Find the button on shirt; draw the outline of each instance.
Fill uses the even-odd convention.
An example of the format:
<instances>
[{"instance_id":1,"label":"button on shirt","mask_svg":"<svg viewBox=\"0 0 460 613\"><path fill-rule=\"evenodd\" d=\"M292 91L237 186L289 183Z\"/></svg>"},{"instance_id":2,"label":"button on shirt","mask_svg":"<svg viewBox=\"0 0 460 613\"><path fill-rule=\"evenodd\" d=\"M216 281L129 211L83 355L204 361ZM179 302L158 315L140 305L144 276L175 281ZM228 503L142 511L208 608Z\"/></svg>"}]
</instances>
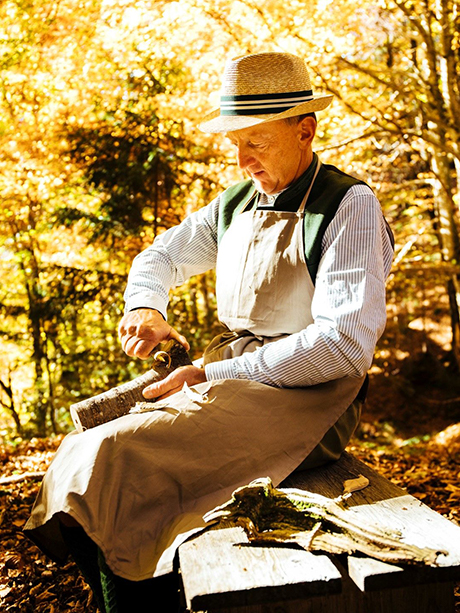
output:
<instances>
[{"instance_id":1,"label":"button on shirt","mask_svg":"<svg viewBox=\"0 0 460 613\"><path fill-rule=\"evenodd\" d=\"M376 342L383 332L386 320L385 281L389 273L393 256L392 238L382 214L380 204L370 188L364 185L355 185L347 191L323 236L321 248L321 261L315 281L315 291L312 303L313 324L298 332L265 345L253 353L209 364L205 368L207 380L235 378L250 379L276 387L304 387L347 376L362 376L370 367ZM155 239L154 244L135 257L129 276L125 294L126 310L145 307L156 309L166 317L169 289L182 284L192 275L201 273L215 267L217 254L217 225L219 202L219 196L209 204L187 217L180 225L170 229ZM311 180L313 163L300 178L285 190L274 196L259 194L257 207L263 209L296 210Z\"/></svg>"}]
</instances>

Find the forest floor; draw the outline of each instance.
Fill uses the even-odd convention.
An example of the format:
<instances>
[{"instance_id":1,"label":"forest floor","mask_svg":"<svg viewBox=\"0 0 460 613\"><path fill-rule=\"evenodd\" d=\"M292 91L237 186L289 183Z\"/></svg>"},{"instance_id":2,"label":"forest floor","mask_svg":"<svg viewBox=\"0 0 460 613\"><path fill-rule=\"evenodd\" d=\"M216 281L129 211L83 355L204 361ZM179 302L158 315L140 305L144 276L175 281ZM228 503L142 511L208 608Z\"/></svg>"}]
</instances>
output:
<instances>
[{"instance_id":1,"label":"forest floor","mask_svg":"<svg viewBox=\"0 0 460 613\"><path fill-rule=\"evenodd\" d=\"M374 369L369 395L359 428L349 447L351 452L450 520L460 524L460 392L437 358L423 352L409 362L402 361L397 368L387 364L385 374L378 368ZM48 559L22 534L22 527L27 519L39 486L39 482L62 438L56 437L47 439L34 439L16 445L4 446L0 453L1 478L29 473L28 477L19 481L7 483L0 487L0 610L7 612L26 613L97 612L91 593L72 562L60 567ZM456 612L460 613L460 588L456 595Z\"/></svg>"}]
</instances>

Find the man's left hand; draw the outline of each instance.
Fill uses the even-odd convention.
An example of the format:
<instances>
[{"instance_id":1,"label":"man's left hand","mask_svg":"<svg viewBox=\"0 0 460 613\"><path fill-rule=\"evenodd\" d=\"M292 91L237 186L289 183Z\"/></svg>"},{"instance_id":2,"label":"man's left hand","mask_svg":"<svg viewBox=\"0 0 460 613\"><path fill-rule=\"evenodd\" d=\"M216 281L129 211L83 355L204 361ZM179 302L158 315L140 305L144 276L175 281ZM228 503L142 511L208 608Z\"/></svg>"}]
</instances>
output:
<instances>
[{"instance_id":1,"label":"man's left hand","mask_svg":"<svg viewBox=\"0 0 460 613\"><path fill-rule=\"evenodd\" d=\"M177 368L164 379L148 386L143 390L143 394L146 399L156 398L158 400L165 398L181 390L185 381L190 386L207 381L204 369L202 369L192 365L188 365Z\"/></svg>"}]
</instances>

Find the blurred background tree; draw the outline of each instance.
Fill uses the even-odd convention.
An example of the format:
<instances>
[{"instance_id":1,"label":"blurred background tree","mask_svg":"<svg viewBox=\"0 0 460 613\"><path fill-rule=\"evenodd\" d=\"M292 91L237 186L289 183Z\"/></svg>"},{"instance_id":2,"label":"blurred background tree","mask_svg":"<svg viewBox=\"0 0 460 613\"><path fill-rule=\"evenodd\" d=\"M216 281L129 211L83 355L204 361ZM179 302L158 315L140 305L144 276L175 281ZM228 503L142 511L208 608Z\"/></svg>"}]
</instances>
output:
<instances>
[{"instance_id":1,"label":"blurred background tree","mask_svg":"<svg viewBox=\"0 0 460 613\"><path fill-rule=\"evenodd\" d=\"M431 341L437 344L436 365L443 371L457 373L460 357L458 204L459 200L459 18L452 0L370 1L293 0L288 12L280 0L214 0L86 0L76 4L70 0L7 0L0 5L0 151L2 207L0 213L0 269L3 280L0 302L0 404L2 433L39 434L69 429L68 404L139 374L148 364L126 358L119 348L116 331L123 308L122 296L131 259L160 233L209 200L230 183L242 178L224 138L200 134L195 125L217 103L222 68L227 56L268 50L287 51L303 55L309 64L315 89L330 90L337 97L330 111L319 116L317 150L323 159L367 181L376 190L397 237L397 256L389 284L389 326L377 352L374 372L397 372L416 350L429 355ZM213 273L206 273L171 293L170 321L188 336L196 355L216 331Z\"/></svg>"}]
</instances>

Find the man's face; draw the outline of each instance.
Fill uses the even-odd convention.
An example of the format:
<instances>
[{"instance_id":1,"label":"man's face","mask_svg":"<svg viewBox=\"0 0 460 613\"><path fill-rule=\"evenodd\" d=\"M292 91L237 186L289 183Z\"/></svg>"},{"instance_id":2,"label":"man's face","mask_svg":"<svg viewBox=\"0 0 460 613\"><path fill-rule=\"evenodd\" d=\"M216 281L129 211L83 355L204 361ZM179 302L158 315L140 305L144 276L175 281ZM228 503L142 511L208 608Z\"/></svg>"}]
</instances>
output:
<instances>
[{"instance_id":1,"label":"man's face","mask_svg":"<svg viewBox=\"0 0 460 613\"><path fill-rule=\"evenodd\" d=\"M236 148L238 166L248 174L258 190L269 195L277 193L286 188L302 174L308 167L312 159L311 143L315 130L315 121L310 117L297 124L289 124L282 120L278 120L264 124L227 133L227 136Z\"/></svg>"}]
</instances>

